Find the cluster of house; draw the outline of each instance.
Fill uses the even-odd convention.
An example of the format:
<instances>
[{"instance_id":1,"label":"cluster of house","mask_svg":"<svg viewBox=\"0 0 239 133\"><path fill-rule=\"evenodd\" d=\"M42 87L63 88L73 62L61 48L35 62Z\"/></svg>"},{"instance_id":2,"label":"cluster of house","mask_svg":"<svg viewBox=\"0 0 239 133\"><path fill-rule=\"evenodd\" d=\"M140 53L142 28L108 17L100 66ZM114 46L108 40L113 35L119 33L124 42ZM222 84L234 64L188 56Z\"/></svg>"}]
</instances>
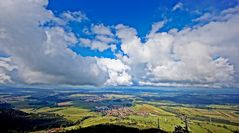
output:
<instances>
[{"instance_id":1,"label":"cluster of house","mask_svg":"<svg viewBox=\"0 0 239 133\"><path fill-rule=\"evenodd\" d=\"M117 106L118 107L114 106L97 106L96 108L95 106L95 111L98 112L100 112L105 115L119 117L119 118L123 118L130 115L138 115L143 116L145 117L149 115L149 113L144 111L136 111L131 108L127 107Z\"/></svg>"}]
</instances>

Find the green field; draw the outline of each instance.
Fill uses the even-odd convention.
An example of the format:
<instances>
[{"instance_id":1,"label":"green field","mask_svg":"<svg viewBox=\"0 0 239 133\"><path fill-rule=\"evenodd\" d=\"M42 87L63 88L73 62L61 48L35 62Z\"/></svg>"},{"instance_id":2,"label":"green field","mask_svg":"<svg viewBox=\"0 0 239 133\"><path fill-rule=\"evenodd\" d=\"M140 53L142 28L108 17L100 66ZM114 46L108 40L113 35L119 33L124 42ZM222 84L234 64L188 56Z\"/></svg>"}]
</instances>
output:
<instances>
[{"instance_id":1,"label":"green field","mask_svg":"<svg viewBox=\"0 0 239 133\"><path fill-rule=\"evenodd\" d=\"M36 109L22 109L22 111L33 113L43 113L41 112L50 113L54 113L59 115L75 123L75 125L70 127L66 127L65 130L76 129L81 127L85 127L100 124L104 124L108 123L127 126L141 128L141 129L152 128L157 128L158 122L158 118L159 120L160 128L166 131L171 132L173 131L175 126L178 125L184 126L184 123L181 118L179 114L187 114L188 117L189 129L191 132L196 133L200 132L201 133L213 132L228 133L232 132L233 130L237 130L239 125L238 120L239 116L232 111L229 106L222 106L218 109L211 109L213 110L195 108L191 107L174 107L162 106L160 107L147 104L137 104L129 108L134 112L123 117L107 115L103 115L103 114L79 107L70 106L66 107L51 107L53 108L48 107Z\"/></svg>"},{"instance_id":2,"label":"green field","mask_svg":"<svg viewBox=\"0 0 239 133\"><path fill-rule=\"evenodd\" d=\"M32 90L32 92L17 92L20 90L15 90L16 94L6 93L8 94L3 93L0 97L3 101L6 101L16 109L29 113L42 114L48 113L54 116L59 116L66 119L72 125L65 127L60 127L64 130L68 130L82 128L100 124L112 124L140 128L138 129L158 128L158 124L162 130L172 133L177 125L184 127L187 122L189 131L193 133L206 133L210 132L217 133L229 133L239 129L239 107L237 101L237 95L233 94L227 94L223 91L219 96L223 95L223 97L218 97L217 93L211 98L206 94L196 92L192 95L187 94L187 92L171 90L170 91L149 89L150 90L119 89L113 88L115 89L104 89L100 90L93 89L88 91L79 89L70 91L58 90L53 90L53 92L46 92L46 90ZM230 103L226 103L227 100L232 102ZM190 92L195 90L186 90ZM230 99L234 97L234 101Z\"/></svg>"}]
</instances>

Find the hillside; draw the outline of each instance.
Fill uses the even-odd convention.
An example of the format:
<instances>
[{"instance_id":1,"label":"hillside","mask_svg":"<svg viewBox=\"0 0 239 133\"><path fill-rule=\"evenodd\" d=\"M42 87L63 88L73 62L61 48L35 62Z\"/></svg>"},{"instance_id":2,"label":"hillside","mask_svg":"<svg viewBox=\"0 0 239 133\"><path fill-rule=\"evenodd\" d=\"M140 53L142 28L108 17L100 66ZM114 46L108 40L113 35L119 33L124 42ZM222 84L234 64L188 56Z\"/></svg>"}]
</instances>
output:
<instances>
[{"instance_id":1,"label":"hillside","mask_svg":"<svg viewBox=\"0 0 239 133\"><path fill-rule=\"evenodd\" d=\"M0 111L0 118L1 132L5 133L12 132L26 132L39 130L48 129L56 127L68 126L72 124L71 123L61 117L56 115L46 114L31 114L23 112L18 110L12 109L5 109L1 108Z\"/></svg>"}]
</instances>

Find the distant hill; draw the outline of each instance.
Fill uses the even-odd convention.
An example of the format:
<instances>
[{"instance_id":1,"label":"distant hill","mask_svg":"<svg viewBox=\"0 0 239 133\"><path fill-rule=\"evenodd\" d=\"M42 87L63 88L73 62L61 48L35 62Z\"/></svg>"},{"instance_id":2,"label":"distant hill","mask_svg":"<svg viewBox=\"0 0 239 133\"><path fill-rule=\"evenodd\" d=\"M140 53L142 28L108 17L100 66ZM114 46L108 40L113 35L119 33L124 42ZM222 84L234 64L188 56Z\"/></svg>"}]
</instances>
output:
<instances>
[{"instance_id":1,"label":"distant hill","mask_svg":"<svg viewBox=\"0 0 239 133\"><path fill-rule=\"evenodd\" d=\"M156 129L157 128L147 129L141 130L137 128L122 126L118 125L106 124L99 124L101 125L97 125L88 127L75 130L64 132L67 133L168 133L162 130Z\"/></svg>"}]
</instances>

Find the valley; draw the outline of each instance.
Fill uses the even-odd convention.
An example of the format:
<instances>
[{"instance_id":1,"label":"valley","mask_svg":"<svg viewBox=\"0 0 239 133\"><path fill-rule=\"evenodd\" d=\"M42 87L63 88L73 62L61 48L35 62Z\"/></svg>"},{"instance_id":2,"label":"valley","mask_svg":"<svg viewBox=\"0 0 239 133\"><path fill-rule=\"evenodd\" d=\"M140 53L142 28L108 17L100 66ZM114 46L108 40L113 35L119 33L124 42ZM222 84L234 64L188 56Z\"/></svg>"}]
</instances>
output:
<instances>
[{"instance_id":1,"label":"valley","mask_svg":"<svg viewBox=\"0 0 239 133\"><path fill-rule=\"evenodd\" d=\"M192 93L188 94L184 93L184 89L152 88L147 89L133 88L115 88L83 89L85 88L77 89L70 88L64 89L45 89L27 88L23 89L13 88L1 88L0 90L1 108L6 108L3 103L8 103L10 107L23 112L31 114L45 114L59 116L71 123L63 126L53 128L48 127L42 130L32 130L32 132L46 132L50 130L52 132L62 132L84 128L101 124L110 124L136 128L143 130L153 128L159 128L164 131L172 133L177 125L184 127L186 121L189 131L193 133L213 132L228 133L238 130L239 124L239 91L234 91L230 94L230 90L224 91L223 89L219 90L215 93L209 89L186 89Z\"/></svg>"}]
</instances>

